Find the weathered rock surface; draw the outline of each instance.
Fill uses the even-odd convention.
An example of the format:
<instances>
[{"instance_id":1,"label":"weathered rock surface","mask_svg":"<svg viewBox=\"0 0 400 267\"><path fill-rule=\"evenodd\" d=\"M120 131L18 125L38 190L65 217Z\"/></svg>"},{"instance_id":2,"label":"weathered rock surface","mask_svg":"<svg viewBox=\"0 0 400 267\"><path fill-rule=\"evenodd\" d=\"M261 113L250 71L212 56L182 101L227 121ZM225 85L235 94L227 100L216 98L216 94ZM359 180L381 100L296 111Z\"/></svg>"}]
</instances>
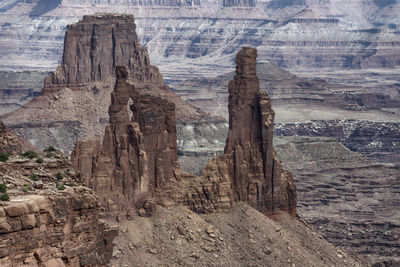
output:
<instances>
[{"instance_id":1,"label":"weathered rock surface","mask_svg":"<svg viewBox=\"0 0 400 267\"><path fill-rule=\"evenodd\" d=\"M138 92L134 86L127 83L128 73L124 67L117 67L117 80L112 97L112 103L109 110L111 122L106 127L103 144L99 150L99 138L83 141L79 141L73 153L72 160L76 168L86 175L87 184L97 192L108 214L133 214L136 210L140 213L151 213L153 203L166 203L185 204L197 212L210 212L215 210L229 208L233 202L245 201L267 215L280 210L296 215L296 191L291 174L284 171L272 148L273 120L274 115L267 95L259 92L258 79L256 75L256 50L247 48L239 52L237 58L237 75L229 86L231 101L229 108L231 113L230 128L224 155L208 163L201 176L190 175L181 171L178 167L175 116L174 105L166 100Z\"/></svg>"},{"instance_id":2,"label":"weathered rock surface","mask_svg":"<svg viewBox=\"0 0 400 267\"><path fill-rule=\"evenodd\" d=\"M96 194L89 188L79 185L80 181L79 174L73 170L68 159L57 152L52 152L51 156L43 158L43 162L39 163L34 159L21 158L20 156L12 157L5 163L0 162L0 182L6 184L10 201L0 201L0 266L104 266L110 261L112 254L112 242L118 232L115 228L111 228L99 220L99 208Z\"/></svg>"}]
</instances>

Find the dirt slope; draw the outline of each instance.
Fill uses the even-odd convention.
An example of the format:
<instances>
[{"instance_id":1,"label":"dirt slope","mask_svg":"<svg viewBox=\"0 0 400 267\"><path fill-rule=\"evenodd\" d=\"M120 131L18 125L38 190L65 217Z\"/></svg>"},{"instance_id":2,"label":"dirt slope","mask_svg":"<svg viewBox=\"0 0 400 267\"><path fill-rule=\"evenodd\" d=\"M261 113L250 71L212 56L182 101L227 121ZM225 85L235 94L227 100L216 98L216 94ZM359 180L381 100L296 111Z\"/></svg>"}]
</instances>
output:
<instances>
[{"instance_id":1,"label":"dirt slope","mask_svg":"<svg viewBox=\"0 0 400 267\"><path fill-rule=\"evenodd\" d=\"M170 208L158 206L153 216L148 218L136 217L130 221L122 222L119 235L114 242L113 260L109 266L252 266L367 266L368 264L360 261L337 249L321 238L306 225L287 214L281 213L276 220L272 220L246 204L239 203L229 212L204 215L195 214L186 208L181 206Z\"/></svg>"}]
</instances>

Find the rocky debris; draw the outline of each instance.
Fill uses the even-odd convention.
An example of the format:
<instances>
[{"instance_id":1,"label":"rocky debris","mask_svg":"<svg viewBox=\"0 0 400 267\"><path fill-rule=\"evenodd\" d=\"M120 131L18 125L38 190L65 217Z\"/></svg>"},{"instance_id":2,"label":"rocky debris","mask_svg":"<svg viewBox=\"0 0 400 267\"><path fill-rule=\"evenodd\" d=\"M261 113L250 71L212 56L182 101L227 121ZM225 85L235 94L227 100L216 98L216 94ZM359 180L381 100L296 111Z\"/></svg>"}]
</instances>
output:
<instances>
[{"instance_id":1,"label":"rocky debris","mask_svg":"<svg viewBox=\"0 0 400 267\"><path fill-rule=\"evenodd\" d=\"M9 201L0 201L0 266L20 266L24 265L37 266L105 266L112 257L112 242L117 234L117 229L108 226L99 220L99 208L96 194L90 189L80 185L80 174L73 170L68 158L56 151L47 156L39 154L43 161L15 156L10 157L6 163L0 162L0 182L6 185Z\"/></svg>"},{"instance_id":2,"label":"rocky debris","mask_svg":"<svg viewBox=\"0 0 400 267\"><path fill-rule=\"evenodd\" d=\"M342 258L338 257L337 249L321 238L306 225L300 221L280 211L279 218L275 220L268 218L250 206L244 203L237 203L227 212L204 214L196 214L186 207L180 206L169 207L157 206L152 217L137 217L133 220L124 221L121 225L121 233L114 241L114 255L111 262L111 266L157 266L161 265L198 266L317 266L369 266L366 262L359 261L345 252L341 252ZM277 228L281 229L278 233Z\"/></svg>"},{"instance_id":3,"label":"rocky debris","mask_svg":"<svg viewBox=\"0 0 400 267\"><path fill-rule=\"evenodd\" d=\"M36 148L27 142L19 136L7 128L1 120L1 117L0 119L0 153L7 155L7 154L20 153L24 152L28 150L37 150Z\"/></svg>"},{"instance_id":4,"label":"rocky debris","mask_svg":"<svg viewBox=\"0 0 400 267\"><path fill-rule=\"evenodd\" d=\"M43 149L50 145L57 146L67 153L72 150L77 139L91 138L96 135L103 136L104 128L110 117L107 112L111 102L111 95L115 82L115 75L114 70L117 65L125 66L127 70L129 83L133 85L136 90L167 99L175 104L177 112L176 116L178 121L198 121L206 123L210 121L224 121L220 118L209 116L198 108L193 107L174 94L164 83L162 76L156 66L151 66L147 50L140 45L137 38L133 16L117 14L97 14L85 16L78 24L70 25L66 33L63 58L61 64L56 71L47 77L41 95L17 110L5 116L4 121L7 125L39 148Z\"/></svg>"},{"instance_id":5,"label":"rocky debris","mask_svg":"<svg viewBox=\"0 0 400 267\"><path fill-rule=\"evenodd\" d=\"M124 67L116 67L117 80L112 97L112 103L109 110L111 122L106 127L102 147L98 138L84 141L79 141L72 155L72 161L77 169L86 175L85 182L99 194L100 201L106 210L106 215L132 215L136 210L141 216L151 215L155 202L167 206L174 204L185 204L198 213L211 212L221 209L228 209L235 201L245 201L266 214L270 214L281 209L295 215L296 191L291 173L284 171L272 148L273 124L273 113L267 94L259 94L258 80L255 74L256 49L245 48L237 54L237 77L229 86L232 101L229 107L231 116L225 154L208 163L200 177L180 171L178 164L175 113L173 104L161 98L141 93L135 87L127 82L128 73Z\"/></svg>"},{"instance_id":6,"label":"rocky debris","mask_svg":"<svg viewBox=\"0 0 400 267\"><path fill-rule=\"evenodd\" d=\"M271 104L266 93L260 93L259 82L256 73L256 62L257 50L252 48L243 48L237 55L236 61L237 65L235 78L229 84L229 131L224 153L207 165L203 171L203 175L212 179L222 173L231 180L235 201L245 201L257 209L267 214L279 210L284 210L292 214L296 214L296 190L292 176L289 172L284 171L280 162L277 158L272 145L273 139L274 112L271 108Z\"/></svg>"}]
</instances>

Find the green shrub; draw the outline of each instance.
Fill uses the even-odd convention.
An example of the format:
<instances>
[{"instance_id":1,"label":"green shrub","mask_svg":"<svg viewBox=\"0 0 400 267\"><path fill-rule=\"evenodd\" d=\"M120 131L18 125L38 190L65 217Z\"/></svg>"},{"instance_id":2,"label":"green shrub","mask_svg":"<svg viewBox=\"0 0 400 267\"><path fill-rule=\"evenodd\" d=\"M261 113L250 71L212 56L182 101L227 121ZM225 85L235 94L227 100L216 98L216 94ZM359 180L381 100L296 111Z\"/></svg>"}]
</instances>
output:
<instances>
[{"instance_id":1,"label":"green shrub","mask_svg":"<svg viewBox=\"0 0 400 267\"><path fill-rule=\"evenodd\" d=\"M9 156L5 154L1 153L0 154L0 161L2 162L6 162L9 158Z\"/></svg>"},{"instance_id":2,"label":"green shrub","mask_svg":"<svg viewBox=\"0 0 400 267\"><path fill-rule=\"evenodd\" d=\"M27 186L23 186L22 189L23 192L26 193L28 192L28 187Z\"/></svg>"},{"instance_id":3,"label":"green shrub","mask_svg":"<svg viewBox=\"0 0 400 267\"><path fill-rule=\"evenodd\" d=\"M40 164L44 162L43 158L39 157L38 157L36 161L36 162Z\"/></svg>"},{"instance_id":4,"label":"green shrub","mask_svg":"<svg viewBox=\"0 0 400 267\"><path fill-rule=\"evenodd\" d=\"M55 152L56 151L55 147L51 146L47 147L44 151L45 152Z\"/></svg>"},{"instance_id":5,"label":"green shrub","mask_svg":"<svg viewBox=\"0 0 400 267\"><path fill-rule=\"evenodd\" d=\"M2 193L0 196L0 200L3 201L9 201L9 195L6 193Z\"/></svg>"},{"instance_id":6,"label":"green shrub","mask_svg":"<svg viewBox=\"0 0 400 267\"><path fill-rule=\"evenodd\" d=\"M56 179L58 180L62 180L63 178L63 174L60 172L59 171L56 175Z\"/></svg>"},{"instance_id":7,"label":"green shrub","mask_svg":"<svg viewBox=\"0 0 400 267\"><path fill-rule=\"evenodd\" d=\"M40 180L37 174L33 173L30 175L30 179L32 179L34 181L39 181Z\"/></svg>"},{"instance_id":8,"label":"green shrub","mask_svg":"<svg viewBox=\"0 0 400 267\"><path fill-rule=\"evenodd\" d=\"M64 184L57 184L57 189L60 190L65 190L65 188Z\"/></svg>"},{"instance_id":9,"label":"green shrub","mask_svg":"<svg viewBox=\"0 0 400 267\"><path fill-rule=\"evenodd\" d=\"M37 153L33 151L30 150L22 154L23 157L26 157L32 159L38 157Z\"/></svg>"},{"instance_id":10,"label":"green shrub","mask_svg":"<svg viewBox=\"0 0 400 267\"><path fill-rule=\"evenodd\" d=\"M45 157L49 158L54 157L54 153L50 152L47 152L45 155Z\"/></svg>"},{"instance_id":11,"label":"green shrub","mask_svg":"<svg viewBox=\"0 0 400 267\"><path fill-rule=\"evenodd\" d=\"M7 191L7 186L4 184L0 184L0 192L2 193L6 193Z\"/></svg>"},{"instance_id":12,"label":"green shrub","mask_svg":"<svg viewBox=\"0 0 400 267\"><path fill-rule=\"evenodd\" d=\"M75 184L71 182L67 184L68 186L73 187L75 186Z\"/></svg>"}]
</instances>

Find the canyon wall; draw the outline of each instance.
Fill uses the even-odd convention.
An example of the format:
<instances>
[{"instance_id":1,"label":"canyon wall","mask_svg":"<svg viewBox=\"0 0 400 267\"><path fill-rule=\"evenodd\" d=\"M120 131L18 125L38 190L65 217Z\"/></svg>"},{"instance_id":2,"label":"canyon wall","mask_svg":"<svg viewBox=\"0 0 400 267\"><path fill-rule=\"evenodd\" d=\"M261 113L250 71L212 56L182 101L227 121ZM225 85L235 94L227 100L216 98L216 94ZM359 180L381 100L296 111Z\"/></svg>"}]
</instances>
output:
<instances>
[{"instance_id":1,"label":"canyon wall","mask_svg":"<svg viewBox=\"0 0 400 267\"><path fill-rule=\"evenodd\" d=\"M39 16L29 17L30 11L34 8L33 4L19 2L9 6L0 6L5 11L0 13L0 68L5 69L33 68L50 70L57 66L63 47L62 41L67 24L75 23L85 15L97 12L124 12L134 15L136 19L138 36L141 43L149 49L152 62L158 65L168 80L186 79L195 73L209 77L232 70L235 53L243 46L257 47L260 57L287 69L307 68L318 74L321 68L348 69L384 68L399 66L399 24L397 18L400 5L394 2L365 0L353 1L334 0L328 1L302 0L276 1L202 1L200 5L191 1L177 1L152 3L135 6L134 1L64 1Z\"/></svg>"},{"instance_id":2,"label":"canyon wall","mask_svg":"<svg viewBox=\"0 0 400 267\"><path fill-rule=\"evenodd\" d=\"M0 207L0 266L106 266L111 259L113 240L118 233L117 229L110 227L99 219L100 208L97 202L97 195L90 189L81 185L80 175L73 169L67 157L58 151L53 151L46 154L41 154L33 158L12 155L5 161L0 161L0 183L6 185L7 201L3 192ZM0 152L11 147L6 147L0 142ZM4 137L0 132L0 141ZM11 152L17 153L18 149Z\"/></svg>"}]
</instances>

